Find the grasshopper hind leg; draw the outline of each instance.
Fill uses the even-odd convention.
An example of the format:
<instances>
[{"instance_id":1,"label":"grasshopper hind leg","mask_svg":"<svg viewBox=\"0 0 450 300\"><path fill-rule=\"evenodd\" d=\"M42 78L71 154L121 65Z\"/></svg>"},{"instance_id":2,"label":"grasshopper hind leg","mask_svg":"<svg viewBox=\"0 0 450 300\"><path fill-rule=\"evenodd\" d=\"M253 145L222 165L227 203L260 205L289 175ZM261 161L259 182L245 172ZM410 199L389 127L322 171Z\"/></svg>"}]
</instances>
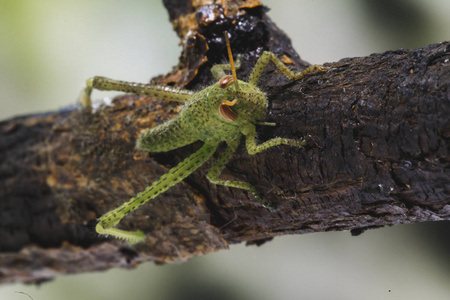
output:
<instances>
[{"instance_id":1,"label":"grasshopper hind leg","mask_svg":"<svg viewBox=\"0 0 450 300\"><path fill-rule=\"evenodd\" d=\"M124 204L117 208L108 212L99 218L96 227L97 233L104 235L110 235L125 240L131 244L141 242L145 240L145 234L141 231L127 231L115 228L114 228L120 221L124 217L150 200L153 199L173 186L188 176L210 158L215 151L217 147L212 145L204 144L200 149L171 169L158 180Z\"/></svg>"},{"instance_id":2,"label":"grasshopper hind leg","mask_svg":"<svg viewBox=\"0 0 450 300\"><path fill-rule=\"evenodd\" d=\"M142 133L137 141L137 148L147 152L164 152L176 149L195 142L197 138L185 130L187 127L183 126L181 118L177 116L168 121L152 128Z\"/></svg>"}]
</instances>

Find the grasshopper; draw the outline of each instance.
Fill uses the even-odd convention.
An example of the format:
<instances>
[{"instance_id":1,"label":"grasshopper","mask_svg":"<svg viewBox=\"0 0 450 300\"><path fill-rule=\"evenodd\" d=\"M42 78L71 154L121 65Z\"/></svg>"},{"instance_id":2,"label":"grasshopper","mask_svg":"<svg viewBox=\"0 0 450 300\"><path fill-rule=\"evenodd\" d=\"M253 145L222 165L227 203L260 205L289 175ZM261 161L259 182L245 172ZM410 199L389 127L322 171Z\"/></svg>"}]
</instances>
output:
<instances>
[{"instance_id":1,"label":"grasshopper","mask_svg":"<svg viewBox=\"0 0 450 300\"><path fill-rule=\"evenodd\" d=\"M97 233L125 240L131 244L145 241L145 234L141 231L127 231L115 228L122 218L150 200L156 197L184 179L202 165L214 154L220 143L225 142L226 148L210 168L206 176L214 184L242 189L250 191L262 205L267 206L254 186L245 181L225 180L219 177L225 166L238 147L244 135L247 152L252 155L278 145L287 145L295 147L302 147L307 143L302 139L290 139L277 137L259 144L255 143L256 125L276 126L275 123L263 122L268 109L268 99L256 85L268 63L272 61L285 76L292 80L298 80L314 70L325 71L325 67L314 65L298 73L293 73L273 52L264 51L253 68L248 83L237 79L236 70L240 66L240 62L234 63L227 32L225 37L230 64L220 64L212 67L211 72L218 82L197 92L164 86L120 81L98 76L88 79L80 97L81 102L89 105L92 90L113 90L144 95L185 104L178 115L164 123L142 133L137 141L137 149L149 152L166 152L200 140L204 143L202 147L170 170L159 179L125 203L100 217L96 226ZM226 75L225 70L231 70L231 75Z\"/></svg>"}]
</instances>

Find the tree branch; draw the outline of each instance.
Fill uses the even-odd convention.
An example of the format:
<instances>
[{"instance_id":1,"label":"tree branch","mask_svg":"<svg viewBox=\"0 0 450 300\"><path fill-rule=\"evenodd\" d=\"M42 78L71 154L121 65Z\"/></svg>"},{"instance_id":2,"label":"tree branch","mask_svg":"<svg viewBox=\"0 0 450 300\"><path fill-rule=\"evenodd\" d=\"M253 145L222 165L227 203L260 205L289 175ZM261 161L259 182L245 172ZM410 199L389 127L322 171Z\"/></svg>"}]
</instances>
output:
<instances>
[{"instance_id":1,"label":"tree branch","mask_svg":"<svg viewBox=\"0 0 450 300\"><path fill-rule=\"evenodd\" d=\"M271 102L267 121L278 123L276 127L259 128L260 141L276 136L294 138L305 137L309 143L305 149L281 146L250 157L242 147L233 157L222 177L246 180L255 185L276 208L274 212L267 211L245 191L210 184L205 177L209 164L200 168L184 181L141 208L121 222L122 229L143 229L147 236L147 242L133 246L117 240L104 240L94 233L96 218L136 194L200 146L201 142L166 153L144 153L135 149L135 141L140 132L175 115L180 107L155 99L130 95L115 98L112 104L90 111L76 107L57 112L16 118L0 122L0 282L47 280L58 274L82 272L117 267L133 267L144 261L166 262L186 260L193 256L228 248L228 243L260 243L277 235L336 230L351 230L356 234L366 229L403 223L450 220L450 170L449 166L450 110L450 42L445 42L420 49L391 51L360 58L351 58L328 64L329 72L311 74L297 82L290 81L271 65L262 77L260 85ZM293 50L289 40L269 19L257 1L228 1L221 5L192 6L191 1L165 1L172 22L185 47L179 65L167 76L156 78L155 82L197 90L213 82L209 69L212 65L227 61L223 32L229 31L234 55L242 54L244 63L238 73L239 79L247 78L262 50L269 50L298 70L307 66Z\"/></svg>"}]
</instances>

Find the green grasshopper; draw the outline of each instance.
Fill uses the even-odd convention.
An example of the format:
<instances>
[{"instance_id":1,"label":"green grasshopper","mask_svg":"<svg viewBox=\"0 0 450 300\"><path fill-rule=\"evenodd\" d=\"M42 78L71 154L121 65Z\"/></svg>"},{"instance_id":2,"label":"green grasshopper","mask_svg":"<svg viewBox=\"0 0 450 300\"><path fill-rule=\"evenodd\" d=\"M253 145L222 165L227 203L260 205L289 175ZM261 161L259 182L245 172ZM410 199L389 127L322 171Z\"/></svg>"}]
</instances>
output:
<instances>
[{"instance_id":1,"label":"green grasshopper","mask_svg":"<svg viewBox=\"0 0 450 300\"><path fill-rule=\"evenodd\" d=\"M213 155L221 142L225 142L227 147L213 164L206 176L211 183L250 191L262 205L266 204L252 185L245 181L225 180L219 177L225 166L238 147L243 135L248 153L252 155L277 145L287 145L302 148L306 142L302 139L297 140L277 137L259 144L255 141L256 125L275 126L275 123L262 122L268 109L268 101L262 91L256 85L270 60L291 80L297 80L314 70L324 71L325 67L314 65L301 72L293 73L274 53L265 51L258 60L250 76L248 83L237 79L236 70L240 66L238 61L235 66L227 33L225 33L228 54L230 63L212 66L211 72L218 82L198 92L157 85L119 81L97 76L89 79L80 97L82 103L89 106L92 89L121 91L154 97L166 100L179 102L185 104L178 115L164 123L142 133L137 141L137 149L149 152L165 152L181 147L199 140L205 142L201 148L176 166L171 169L159 179L125 203L100 217L96 226L97 233L123 239L132 244L145 241L145 234L141 231L126 231L115 228L122 218L181 181L203 164ZM227 75L224 70L231 70L232 75Z\"/></svg>"}]
</instances>

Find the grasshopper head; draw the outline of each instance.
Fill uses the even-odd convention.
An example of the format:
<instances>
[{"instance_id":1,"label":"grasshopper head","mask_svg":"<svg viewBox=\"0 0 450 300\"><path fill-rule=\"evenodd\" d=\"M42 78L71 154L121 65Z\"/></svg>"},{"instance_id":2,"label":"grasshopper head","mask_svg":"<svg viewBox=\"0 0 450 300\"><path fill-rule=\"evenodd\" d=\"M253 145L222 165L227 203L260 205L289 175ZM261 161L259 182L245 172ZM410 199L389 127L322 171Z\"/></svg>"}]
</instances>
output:
<instances>
[{"instance_id":1,"label":"grasshopper head","mask_svg":"<svg viewBox=\"0 0 450 300\"><path fill-rule=\"evenodd\" d=\"M219 80L218 85L223 91L223 99L220 99L219 112L222 118L231 122L248 121L250 122L257 121L263 118L267 109L267 101L265 95L257 88L237 79L236 70L227 31L225 32L225 36L232 75L226 75Z\"/></svg>"}]
</instances>

